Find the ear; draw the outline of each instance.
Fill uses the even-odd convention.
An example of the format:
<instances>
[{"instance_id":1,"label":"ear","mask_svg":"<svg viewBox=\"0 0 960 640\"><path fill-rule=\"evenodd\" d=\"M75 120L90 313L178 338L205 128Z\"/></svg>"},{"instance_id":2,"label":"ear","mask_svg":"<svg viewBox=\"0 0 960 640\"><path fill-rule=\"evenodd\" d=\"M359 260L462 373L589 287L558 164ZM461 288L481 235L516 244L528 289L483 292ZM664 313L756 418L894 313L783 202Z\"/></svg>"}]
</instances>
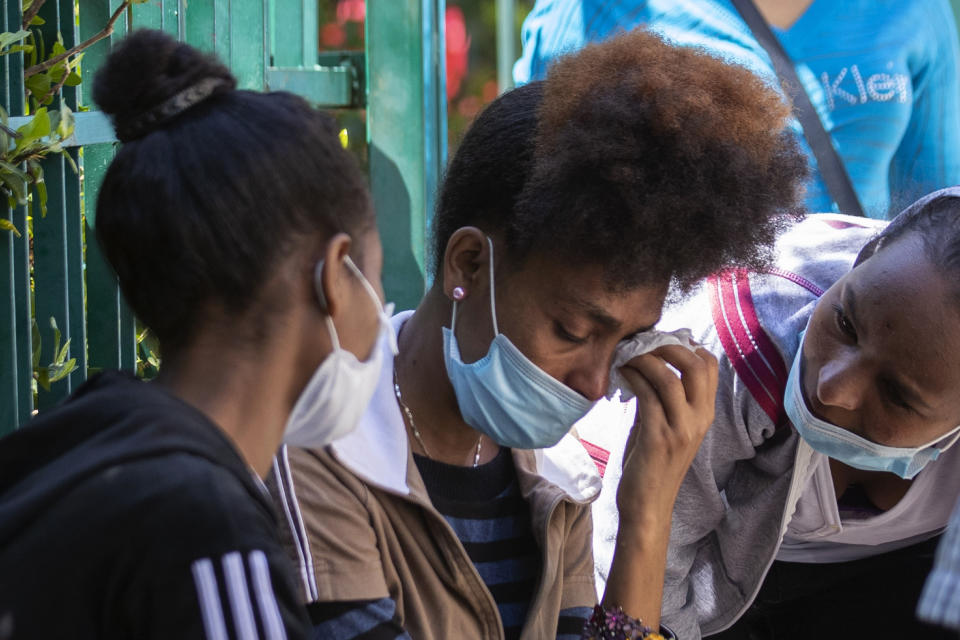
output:
<instances>
[{"instance_id":1,"label":"ear","mask_svg":"<svg viewBox=\"0 0 960 640\"><path fill-rule=\"evenodd\" d=\"M491 257L487 235L477 227L462 227L452 234L447 244L442 265L442 286L444 294L452 301L454 288L459 286L469 292L477 289L479 285L488 279L488 265Z\"/></svg>"},{"instance_id":2,"label":"ear","mask_svg":"<svg viewBox=\"0 0 960 640\"><path fill-rule=\"evenodd\" d=\"M341 232L332 237L327 243L323 252L322 267L318 264L319 274L314 273L314 280L315 292L320 306L325 313L332 316L340 311L348 296L349 279L351 275L348 271L345 261L351 247L351 239L349 235Z\"/></svg>"}]
</instances>

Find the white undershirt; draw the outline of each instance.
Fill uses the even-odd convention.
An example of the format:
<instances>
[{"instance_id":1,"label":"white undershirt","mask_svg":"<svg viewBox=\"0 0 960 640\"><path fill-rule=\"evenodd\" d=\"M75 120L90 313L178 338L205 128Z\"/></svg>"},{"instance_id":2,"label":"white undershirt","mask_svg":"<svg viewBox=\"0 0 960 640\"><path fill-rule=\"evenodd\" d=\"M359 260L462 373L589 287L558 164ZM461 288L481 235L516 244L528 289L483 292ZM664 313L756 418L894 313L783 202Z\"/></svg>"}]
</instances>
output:
<instances>
[{"instance_id":1,"label":"white undershirt","mask_svg":"<svg viewBox=\"0 0 960 640\"><path fill-rule=\"evenodd\" d=\"M960 493L960 445L951 448L929 464L916 476L903 498L891 510L862 518L840 518L828 457L818 454L809 483L801 496L776 558L781 561L815 563L850 561L880 554L917 543L936 535L944 529Z\"/></svg>"}]
</instances>

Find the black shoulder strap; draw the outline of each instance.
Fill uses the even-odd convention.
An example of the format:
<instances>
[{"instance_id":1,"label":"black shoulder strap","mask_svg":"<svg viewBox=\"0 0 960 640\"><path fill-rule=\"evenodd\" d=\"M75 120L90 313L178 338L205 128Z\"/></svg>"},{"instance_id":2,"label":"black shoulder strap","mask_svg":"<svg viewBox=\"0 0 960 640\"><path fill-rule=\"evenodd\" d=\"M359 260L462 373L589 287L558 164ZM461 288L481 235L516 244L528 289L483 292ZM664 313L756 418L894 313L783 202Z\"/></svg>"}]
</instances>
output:
<instances>
[{"instance_id":1,"label":"black shoulder strap","mask_svg":"<svg viewBox=\"0 0 960 640\"><path fill-rule=\"evenodd\" d=\"M865 215L846 169L797 75L792 61L752 0L732 0L732 3L748 26L756 40L767 52L773 64L775 72L792 102L794 115L801 124L805 137L816 159L818 167L831 197L837 204L842 213L860 216Z\"/></svg>"}]
</instances>

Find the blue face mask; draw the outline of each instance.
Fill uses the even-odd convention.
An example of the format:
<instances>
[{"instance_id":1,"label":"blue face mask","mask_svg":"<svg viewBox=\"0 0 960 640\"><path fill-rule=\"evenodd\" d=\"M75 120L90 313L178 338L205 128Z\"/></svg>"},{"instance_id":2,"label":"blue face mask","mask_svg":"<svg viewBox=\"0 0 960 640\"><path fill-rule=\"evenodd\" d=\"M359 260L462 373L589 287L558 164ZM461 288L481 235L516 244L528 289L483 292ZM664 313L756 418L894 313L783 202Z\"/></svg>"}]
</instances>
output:
<instances>
[{"instance_id":1,"label":"blue face mask","mask_svg":"<svg viewBox=\"0 0 960 640\"><path fill-rule=\"evenodd\" d=\"M494 292L493 245L490 238L490 301L495 336L485 357L468 365L462 361L455 333L457 301L453 302L453 318L449 329L443 328L445 366L465 422L503 446L520 449L534 449L554 446L595 404L552 377L524 356L497 327Z\"/></svg>"},{"instance_id":2,"label":"blue face mask","mask_svg":"<svg viewBox=\"0 0 960 640\"><path fill-rule=\"evenodd\" d=\"M960 435L960 426L924 445L916 447L893 447L881 445L863 438L847 430L820 419L813 415L807 406L802 389L800 368L804 331L801 335L800 347L794 360L788 379L785 394L785 412L799 434L814 450L850 466L861 470L891 472L905 479L912 479L930 462L955 443ZM951 435L955 436L941 448L933 446Z\"/></svg>"}]
</instances>

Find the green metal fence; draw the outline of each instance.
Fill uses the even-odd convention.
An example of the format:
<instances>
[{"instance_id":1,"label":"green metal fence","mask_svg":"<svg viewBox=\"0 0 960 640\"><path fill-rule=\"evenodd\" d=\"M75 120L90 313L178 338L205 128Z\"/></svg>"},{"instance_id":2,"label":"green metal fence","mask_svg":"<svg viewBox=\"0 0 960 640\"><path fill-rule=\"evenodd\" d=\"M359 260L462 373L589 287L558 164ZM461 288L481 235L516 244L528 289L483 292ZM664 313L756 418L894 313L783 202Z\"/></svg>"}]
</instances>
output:
<instances>
[{"instance_id":1,"label":"green metal fence","mask_svg":"<svg viewBox=\"0 0 960 640\"><path fill-rule=\"evenodd\" d=\"M81 168L78 175L59 156L45 161L44 170L49 197L47 216L34 216L32 242L26 233L28 209L21 206L6 216L23 232L21 238L0 230L0 436L28 420L32 413L60 402L93 371L106 368L133 368L136 360L135 322L93 237L97 191L117 146L109 122L90 101L89 82L115 42L131 29L141 27L162 29L189 43L214 52L230 65L243 88L294 91L325 107L366 108L370 179L381 227L385 253L384 282L388 296L401 308L415 306L424 291L426 224L446 152L443 40L444 0L367 0L366 52L318 55L317 0L155 0L133 6L126 23L118 24L114 35L88 49L83 62L84 85L62 89L65 103L76 112L76 129L68 151ZM79 5L73 0L47 0L41 11L45 42L52 42L60 32L67 49L99 31L122 0L80 0ZM41 341L40 362L54 360L51 317L71 342L70 357L76 358L77 370L39 394L36 407L32 390L33 316L37 320ZM14 128L26 121L22 53L1 57L3 101ZM21 0L3 0L3 31L18 31L21 20ZM130 238L146 247L148 239Z\"/></svg>"}]
</instances>

